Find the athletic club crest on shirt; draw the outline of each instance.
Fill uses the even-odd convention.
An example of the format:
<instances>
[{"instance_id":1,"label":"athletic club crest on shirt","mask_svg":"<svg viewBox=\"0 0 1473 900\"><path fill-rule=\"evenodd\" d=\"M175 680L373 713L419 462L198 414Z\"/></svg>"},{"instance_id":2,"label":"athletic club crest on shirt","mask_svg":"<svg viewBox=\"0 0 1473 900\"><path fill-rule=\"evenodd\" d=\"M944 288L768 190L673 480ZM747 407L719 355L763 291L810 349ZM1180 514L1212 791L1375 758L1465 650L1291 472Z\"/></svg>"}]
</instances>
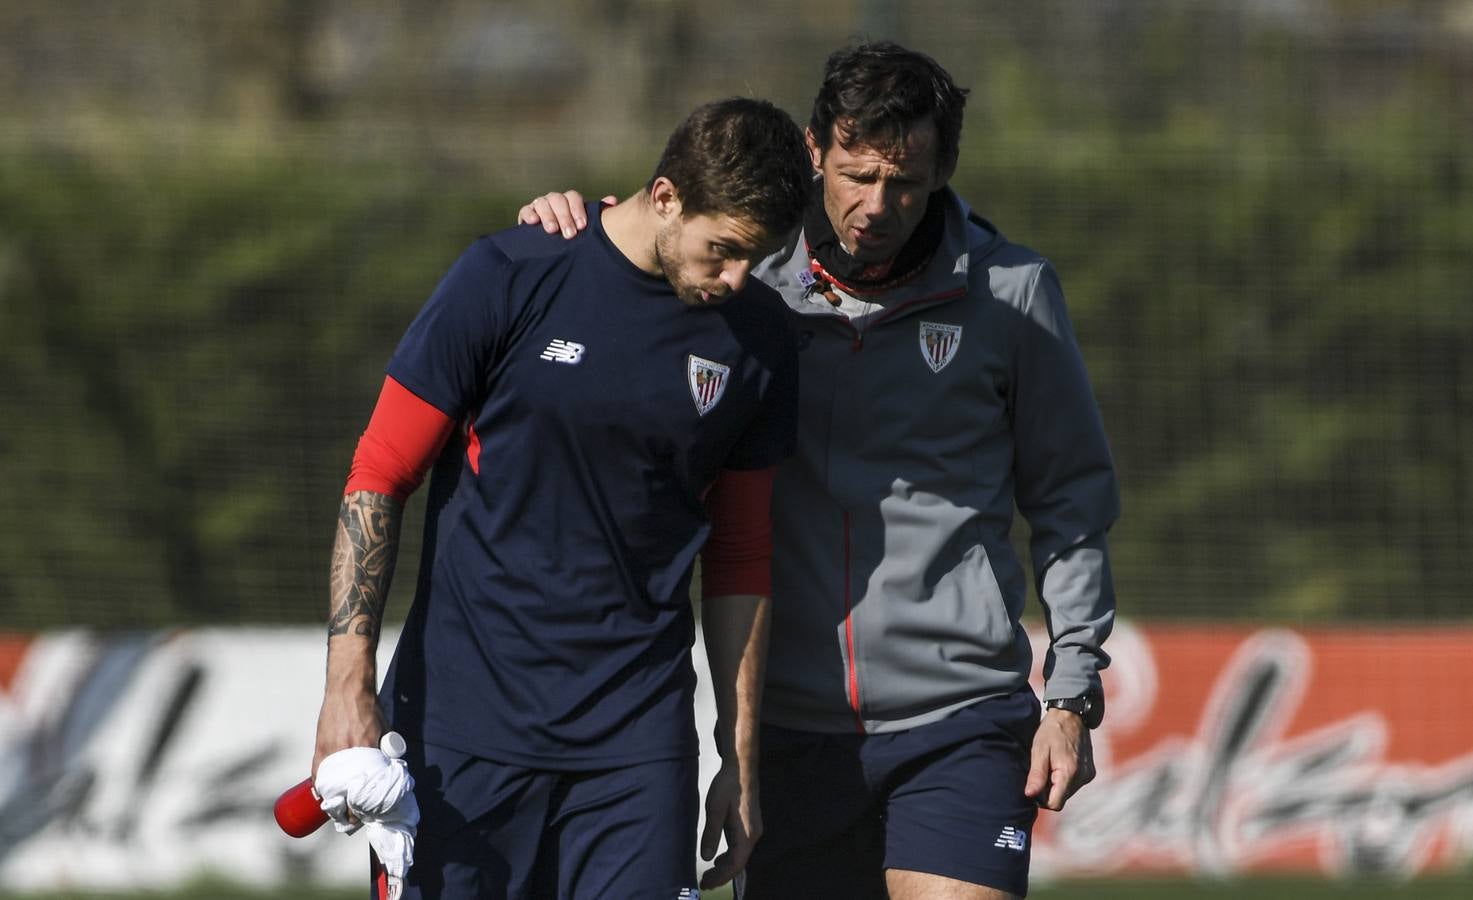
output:
<instances>
[{"instance_id":1,"label":"athletic club crest on shirt","mask_svg":"<svg viewBox=\"0 0 1473 900\"><path fill-rule=\"evenodd\" d=\"M711 410L719 401L727 385L730 367L692 355L688 359L687 373L689 386L699 414L703 416Z\"/></svg>"},{"instance_id":2,"label":"athletic club crest on shirt","mask_svg":"<svg viewBox=\"0 0 1473 900\"><path fill-rule=\"evenodd\" d=\"M958 349L962 332L962 326L921 321L919 328L920 348L925 361L934 372L940 372L954 357Z\"/></svg>"}]
</instances>

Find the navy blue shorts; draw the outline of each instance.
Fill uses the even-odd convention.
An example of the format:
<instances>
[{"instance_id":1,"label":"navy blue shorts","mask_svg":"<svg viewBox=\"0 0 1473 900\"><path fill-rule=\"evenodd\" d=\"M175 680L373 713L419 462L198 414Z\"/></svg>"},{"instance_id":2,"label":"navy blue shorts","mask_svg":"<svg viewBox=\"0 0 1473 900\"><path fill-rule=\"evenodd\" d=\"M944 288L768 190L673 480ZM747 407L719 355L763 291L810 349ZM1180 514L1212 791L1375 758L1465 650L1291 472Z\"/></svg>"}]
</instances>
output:
<instances>
[{"instance_id":1,"label":"navy blue shorts","mask_svg":"<svg viewBox=\"0 0 1473 900\"><path fill-rule=\"evenodd\" d=\"M410 743L407 756L422 817L414 847L415 860L405 881L404 900L579 900L610 897L661 900L696 895L696 832L698 825L698 762L695 758L667 760L598 771L553 771L508 765L431 745Z\"/></svg>"},{"instance_id":2,"label":"navy blue shorts","mask_svg":"<svg viewBox=\"0 0 1473 900\"><path fill-rule=\"evenodd\" d=\"M981 701L938 722L897 733L867 735L807 733L764 725L761 736L761 794L764 830L738 886L738 900L783 900L795 897L843 897L847 900L885 900L884 869L892 868L930 873L1025 896L1036 803L1024 795L1032 739L1040 717L1040 704L1029 689Z\"/></svg>"}]
</instances>

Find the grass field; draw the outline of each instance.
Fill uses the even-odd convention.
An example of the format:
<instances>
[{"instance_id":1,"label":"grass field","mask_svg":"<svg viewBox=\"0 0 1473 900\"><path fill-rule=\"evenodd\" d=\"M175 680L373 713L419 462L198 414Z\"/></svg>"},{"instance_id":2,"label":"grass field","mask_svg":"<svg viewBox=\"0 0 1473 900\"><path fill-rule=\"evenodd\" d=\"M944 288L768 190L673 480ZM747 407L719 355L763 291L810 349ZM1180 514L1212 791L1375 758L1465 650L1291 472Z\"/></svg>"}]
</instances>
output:
<instances>
[{"instance_id":1,"label":"grass field","mask_svg":"<svg viewBox=\"0 0 1473 900\"><path fill-rule=\"evenodd\" d=\"M1413 898L1420 900L1465 900L1473 896L1473 872L1455 876L1442 876L1403 882L1380 880L1345 881L1299 878L1252 879L1215 882L1172 879L1147 880L1071 881L1037 888L1029 894L1030 900L1180 900L1246 898L1253 900L1324 900L1350 898L1357 900L1386 897ZM75 892L23 894L0 892L0 897L9 900L231 900L364 900L365 890L265 892L247 890L216 882L203 882L188 889L169 893L143 893L109 894ZM703 894L703 900L732 900L729 888Z\"/></svg>"}]
</instances>

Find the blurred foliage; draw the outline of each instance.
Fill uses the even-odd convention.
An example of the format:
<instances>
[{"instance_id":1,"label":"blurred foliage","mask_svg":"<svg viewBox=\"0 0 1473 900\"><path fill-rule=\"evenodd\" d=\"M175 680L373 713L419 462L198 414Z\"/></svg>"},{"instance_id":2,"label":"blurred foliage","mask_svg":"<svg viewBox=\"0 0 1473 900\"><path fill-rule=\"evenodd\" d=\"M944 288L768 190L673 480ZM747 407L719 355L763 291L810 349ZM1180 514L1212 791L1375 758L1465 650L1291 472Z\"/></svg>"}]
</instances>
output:
<instances>
[{"instance_id":1,"label":"blurred foliage","mask_svg":"<svg viewBox=\"0 0 1473 900\"><path fill-rule=\"evenodd\" d=\"M1468 448L1473 434L1473 311L1468 286L1473 278L1470 141L1398 133L1384 121L1364 130L1348 129L1314 166L1272 157L1248 167L1219 156L1123 147L1134 163L1098 169L1066 162L994 179L987 195L992 207L1017 207L1009 230L1049 234L1046 250L1060 265L1124 479L1127 510L1115 544L1119 578L1132 607L1156 615L1245 616L1274 619L1466 615L1466 588L1457 562L1473 548L1473 479ZM1061 222L1041 221L1049 207L1076 211ZM1394 152L1414 139L1420 143L1414 159Z\"/></svg>"},{"instance_id":2,"label":"blurred foliage","mask_svg":"<svg viewBox=\"0 0 1473 900\"><path fill-rule=\"evenodd\" d=\"M317 619L325 614L327 557L343 476L397 335L437 277L475 233L513 218L506 205L444 183L330 161L138 158L113 171L55 152L0 157L0 329L7 337L0 373L6 384L0 449L17 511L0 546L0 609L7 624L86 622L102 626Z\"/></svg>"},{"instance_id":3,"label":"blurred foliage","mask_svg":"<svg viewBox=\"0 0 1473 900\"><path fill-rule=\"evenodd\" d=\"M1046 252L1060 270L1121 469L1126 514L1112 537L1122 610L1133 617L1218 617L1297 622L1468 616L1460 562L1473 553L1473 367L1463 351L1473 346L1473 115L1468 48L1421 13L1458 4L1343 4L1334 17L1248 15L1232 4L1115 4L1066 20L996 15L981 27L941 16L908 17L906 39L933 52L973 88L956 187L1011 237ZM218 122L177 121L152 131L130 119L96 131L0 135L0 461L12 497L0 526L0 622L15 630L80 623L119 628L242 621L320 621L325 607L328 550L342 477L396 339L444 269L476 234L508 225L521 201L548 188L522 158L446 152L402 140L348 143L328 128L333 94L280 107L302 121L244 137ZM577 171L557 180L593 193L630 191L644 171ZM417 558L412 515L393 609L403 611ZM286 92L305 90L302 45L280 75ZM611 156L580 131L562 131L585 156ZM769 88L747 75L753 93L806 95L790 81ZM424 100L403 86L399 103Z\"/></svg>"}]
</instances>

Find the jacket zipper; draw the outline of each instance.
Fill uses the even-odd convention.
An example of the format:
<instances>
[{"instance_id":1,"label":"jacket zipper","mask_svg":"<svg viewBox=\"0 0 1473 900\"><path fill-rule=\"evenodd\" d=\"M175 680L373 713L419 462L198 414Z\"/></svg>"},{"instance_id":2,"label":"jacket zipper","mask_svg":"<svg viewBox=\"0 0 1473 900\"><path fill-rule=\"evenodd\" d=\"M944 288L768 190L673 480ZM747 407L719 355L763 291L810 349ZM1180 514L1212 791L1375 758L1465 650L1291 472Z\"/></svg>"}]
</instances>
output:
<instances>
[{"instance_id":1,"label":"jacket zipper","mask_svg":"<svg viewBox=\"0 0 1473 900\"><path fill-rule=\"evenodd\" d=\"M848 656L848 665L846 690L849 703L854 714L856 729L859 734L866 734L862 713L859 681L857 667L850 554L851 550L850 518L847 512L843 515L844 533L844 560L845 638ZM888 311L870 323L871 327L917 304L953 299L966 293L966 288L958 288L937 294L915 299ZM863 347L865 332L856 327L847 317L843 317L844 322L854 333L850 352L859 352Z\"/></svg>"},{"instance_id":2,"label":"jacket zipper","mask_svg":"<svg viewBox=\"0 0 1473 900\"><path fill-rule=\"evenodd\" d=\"M850 516L846 511L843 515L844 539L844 557L845 637L848 657L847 692L850 705L855 717L855 724L858 734L865 734L865 729L861 709L854 634L850 555L851 547Z\"/></svg>"}]
</instances>

